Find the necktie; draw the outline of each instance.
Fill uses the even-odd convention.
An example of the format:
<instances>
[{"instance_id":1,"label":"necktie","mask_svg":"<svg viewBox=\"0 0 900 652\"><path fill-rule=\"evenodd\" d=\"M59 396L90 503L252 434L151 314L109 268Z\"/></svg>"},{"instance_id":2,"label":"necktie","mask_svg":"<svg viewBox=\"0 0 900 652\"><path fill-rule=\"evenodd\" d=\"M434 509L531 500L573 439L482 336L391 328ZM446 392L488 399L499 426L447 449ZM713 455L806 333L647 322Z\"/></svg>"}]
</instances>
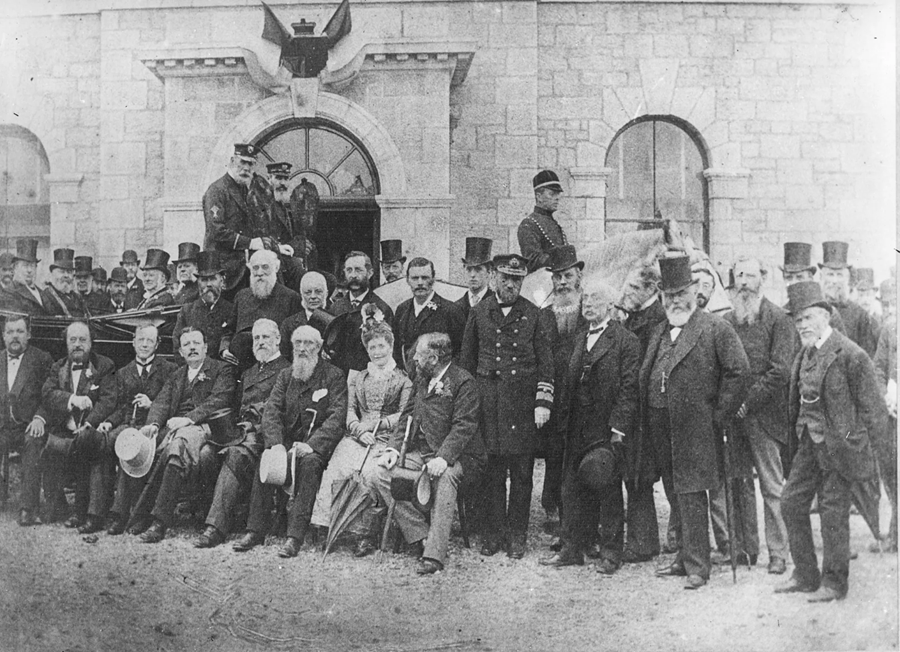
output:
<instances>
[{"instance_id":1,"label":"necktie","mask_svg":"<svg viewBox=\"0 0 900 652\"><path fill-rule=\"evenodd\" d=\"M259 372L260 372L264 371L266 364L266 362L260 362L259 365Z\"/></svg>"},{"instance_id":2,"label":"necktie","mask_svg":"<svg viewBox=\"0 0 900 652\"><path fill-rule=\"evenodd\" d=\"M153 363L154 359L153 357L142 362L137 359L135 361L138 371L139 378L143 379L147 371L147 368Z\"/></svg>"}]
</instances>

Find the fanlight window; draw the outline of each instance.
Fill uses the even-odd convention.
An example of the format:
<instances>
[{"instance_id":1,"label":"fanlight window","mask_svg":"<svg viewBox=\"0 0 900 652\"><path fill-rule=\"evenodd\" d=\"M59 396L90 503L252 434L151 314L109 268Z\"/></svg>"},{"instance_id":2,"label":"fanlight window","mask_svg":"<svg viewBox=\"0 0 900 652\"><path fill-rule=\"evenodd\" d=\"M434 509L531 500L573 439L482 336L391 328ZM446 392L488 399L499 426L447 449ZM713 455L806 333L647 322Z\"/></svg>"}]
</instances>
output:
<instances>
[{"instance_id":1,"label":"fanlight window","mask_svg":"<svg viewBox=\"0 0 900 652\"><path fill-rule=\"evenodd\" d=\"M36 136L26 129L13 125L0 125L0 250L11 250L15 248L14 241L18 238L34 238L41 241L42 247L49 244L50 220L49 188L44 178L49 172L49 163L42 144Z\"/></svg>"}]
</instances>

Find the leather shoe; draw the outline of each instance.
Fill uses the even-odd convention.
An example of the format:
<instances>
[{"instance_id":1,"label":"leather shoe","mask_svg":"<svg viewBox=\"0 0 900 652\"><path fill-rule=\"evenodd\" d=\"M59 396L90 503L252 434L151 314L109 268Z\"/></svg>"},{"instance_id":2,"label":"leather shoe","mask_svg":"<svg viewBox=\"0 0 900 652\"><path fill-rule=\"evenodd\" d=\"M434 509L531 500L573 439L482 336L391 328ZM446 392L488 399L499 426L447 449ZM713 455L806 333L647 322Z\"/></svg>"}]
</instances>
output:
<instances>
[{"instance_id":1,"label":"leather shoe","mask_svg":"<svg viewBox=\"0 0 900 652\"><path fill-rule=\"evenodd\" d=\"M769 559L768 569L767 567L768 574L773 574L780 575L786 573L786 565L785 560L779 557L773 557Z\"/></svg>"},{"instance_id":2,"label":"leather shoe","mask_svg":"<svg viewBox=\"0 0 900 652\"><path fill-rule=\"evenodd\" d=\"M601 558L596 566L597 572L606 575L613 575L619 570L620 564L608 558Z\"/></svg>"},{"instance_id":3,"label":"leather shoe","mask_svg":"<svg viewBox=\"0 0 900 652\"><path fill-rule=\"evenodd\" d=\"M363 538L358 541L354 551L354 556L359 558L367 556L375 551L376 547L372 541L367 538Z\"/></svg>"},{"instance_id":4,"label":"leather shoe","mask_svg":"<svg viewBox=\"0 0 900 652\"><path fill-rule=\"evenodd\" d=\"M485 539L480 550L480 554L484 556L492 556L498 552L499 552L502 547L500 542L488 539Z\"/></svg>"},{"instance_id":5,"label":"leather shoe","mask_svg":"<svg viewBox=\"0 0 900 652\"><path fill-rule=\"evenodd\" d=\"M78 528L83 524L83 520L79 516L75 515L72 515L66 519L64 523L64 527L71 529Z\"/></svg>"},{"instance_id":6,"label":"leather shoe","mask_svg":"<svg viewBox=\"0 0 900 652\"><path fill-rule=\"evenodd\" d=\"M685 582L684 589L689 590L696 590L707 584L707 580L699 575L695 575L691 574L693 575L688 575Z\"/></svg>"},{"instance_id":7,"label":"leather shoe","mask_svg":"<svg viewBox=\"0 0 900 652\"><path fill-rule=\"evenodd\" d=\"M140 538L143 543L154 544L163 540L165 536L166 526L161 521L155 520L146 531L144 531Z\"/></svg>"},{"instance_id":8,"label":"leather shoe","mask_svg":"<svg viewBox=\"0 0 900 652\"><path fill-rule=\"evenodd\" d=\"M688 575L687 574L683 565L677 562L671 564L668 566L656 569L655 573L657 577L679 576L679 577Z\"/></svg>"},{"instance_id":9,"label":"leather shoe","mask_svg":"<svg viewBox=\"0 0 900 652\"><path fill-rule=\"evenodd\" d=\"M564 549L552 556L540 559L539 564L545 566L560 568L568 566L580 566L584 565L584 558L582 553L569 549Z\"/></svg>"},{"instance_id":10,"label":"leather shoe","mask_svg":"<svg viewBox=\"0 0 900 652\"><path fill-rule=\"evenodd\" d=\"M622 563L641 563L650 561L658 555L650 554L640 554L630 550L626 550L622 555Z\"/></svg>"},{"instance_id":11,"label":"leather shoe","mask_svg":"<svg viewBox=\"0 0 900 652\"><path fill-rule=\"evenodd\" d=\"M137 520L128 530L129 533L133 535L140 535L144 533L150 526L152 523L152 519L145 517Z\"/></svg>"},{"instance_id":12,"label":"leather shoe","mask_svg":"<svg viewBox=\"0 0 900 652\"><path fill-rule=\"evenodd\" d=\"M225 535L216 528L210 525L204 531L193 544L195 548L213 548L225 541Z\"/></svg>"},{"instance_id":13,"label":"leather shoe","mask_svg":"<svg viewBox=\"0 0 900 652\"><path fill-rule=\"evenodd\" d=\"M597 543L593 543L587 550L585 554L587 558L592 559L599 559L602 555L602 551L601 546Z\"/></svg>"},{"instance_id":14,"label":"leather shoe","mask_svg":"<svg viewBox=\"0 0 900 652\"><path fill-rule=\"evenodd\" d=\"M112 520L106 531L107 535L117 536L123 534L125 530L126 521L123 519L117 517Z\"/></svg>"},{"instance_id":15,"label":"leather shoe","mask_svg":"<svg viewBox=\"0 0 900 652\"><path fill-rule=\"evenodd\" d=\"M845 596L832 587L820 586L819 589L810 595L807 600L811 603L820 603L829 602L837 600L842 600Z\"/></svg>"},{"instance_id":16,"label":"leather shoe","mask_svg":"<svg viewBox=\"0 0 900 652\"><path fill-rule=\"evenodd\" d=\"M92 534L101 531L103 527L102 523L99 519L89 515L85 522L76 529L79 534Z\"/></svg>"},{"instance_id":17,"label":"leather shoe","mask_svg":"<svg viewBox=\"0 0 900 652\"><path fill-rule=\"evenodd\" d=\"M286 541L277 553L280 558L292 558L297 556L300 550L302 543L298 538L292 537L288 537Z\"/></svg>"},{"instance_id":18,"label":"leather shoe","mask_svg":"<svg viewBox=\"0 0 900 652\"><path fill-rule=\"evenodd\" d=\"M818 583L814 584L806 583L799 580L792 576L790 579L777 585L774 589L774 593L778 594L802 592L803 593L814 593L818 588Z\"/></svg>"},{"instance_id":19,"label":"leather shoe","mask_svg":"<svg viewBox=\"0 0 900 652\"><path fill-rule=\"evenodd\" d=\"M438 561L428 558L423 558L419 560L416 570L417 575L427 575L436 573L443 570L443 565Z\"/></svg>"},{"instance_id":20,"label":"leather shoe","mask_svg":"<svg viewBox=\"0 0 900 652\"><path fill-rule=\"evenodd\" d=\"M234 543L232 547L235 552L244 552L264 543L264 536L258 532L248 531L244 536Z\"/></svg>"},{"instance_id":21,"label":"leather shoe","mask_svg":"<svg viewBox=\"0 0 900 652\"><path fill-rule=\"evenodd\" d=\"M516 539L512 541L511 540L508 551L508 557L512 559L521 559L524 557L526 550L526 543L524 539Z\"/></svg>"},{"instance_id":22,"label":"leather shoe","mask_svg":"<svg viewBox=\"0 0 900 652\"><path fill-rule=\"evenodd\" d=\"M24 527L26 526L41 525L41 520L31 511L26 509L22 509L19 514L18 521L17 521L19 525Z\"/></svg>"}]
</instances>

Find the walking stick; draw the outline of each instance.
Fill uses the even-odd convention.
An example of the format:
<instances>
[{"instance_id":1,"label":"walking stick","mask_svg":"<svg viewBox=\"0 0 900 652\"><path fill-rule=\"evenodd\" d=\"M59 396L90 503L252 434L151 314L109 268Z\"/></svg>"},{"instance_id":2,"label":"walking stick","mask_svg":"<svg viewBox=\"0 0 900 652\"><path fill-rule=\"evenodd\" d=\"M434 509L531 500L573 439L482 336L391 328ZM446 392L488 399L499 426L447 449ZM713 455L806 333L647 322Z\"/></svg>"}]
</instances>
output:
<instances>
[{"instance_id":1,"label":"walking stick","mask_svg":"<svg viewBox=\"0 0 900 652\"><path fill-rule=\"evenodd\" d=\"M151 473L137 501L132 509L131 514L125 528L126 531L132 526L140 514L149 497L151 487L153 486L157 477L161 471L166 465L161 456L155 462ZM164 453L167 446L178 429L177 428L168 432L160 445L156 446Z\"/></svg>"},{"instance_id":2,"label":"walking stick","mask_svg":"<svg viewBox=\"0 0 900 652\"><path fill-rule=\"evenodd\" d=\"M396 500L392 500L388 512L382 535L378 556L378 561L380 561L387 546L387 542L396 506ZM402 468L405 462L406 451L411 428L412 415L408 419L398 461L399 468Z\"/></svg>"},{"instance_id":3,"label":"walking stick","mask_svg":"<svg viewBox=\"0 0 900 652\"><path fill-rule=\"evenodd\" d=\"M735 531L734 524L734 497L731 490L730 450L728 430L725 426L723 429L723 442L722 463L724 478L724 486L726 501L726 519L728 534L728 544L730 563L732 571L733 583L736 584L737 578L736 572L737 566L734 544Z\"/></svg>"}]
</instances>

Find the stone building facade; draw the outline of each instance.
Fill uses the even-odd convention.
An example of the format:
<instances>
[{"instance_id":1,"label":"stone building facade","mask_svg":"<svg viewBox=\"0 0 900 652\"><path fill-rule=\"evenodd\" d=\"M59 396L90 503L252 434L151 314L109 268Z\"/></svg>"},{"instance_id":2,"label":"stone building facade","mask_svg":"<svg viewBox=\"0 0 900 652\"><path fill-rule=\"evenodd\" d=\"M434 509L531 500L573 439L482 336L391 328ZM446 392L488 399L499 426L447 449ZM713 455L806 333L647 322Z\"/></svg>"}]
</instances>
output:
<instances>
[{"instance_id":1,"label":"stone building facade","mask_svg":"<svg viewBox=\"0 0 900 652\"><path fill-rule=\"evenodd\" d=\"M390 0L352 3L353 30L331 52L328 68L315 80L277 93L260 85L248 67L248 52L257 48L264 15L259 4L248 0L77 0L46 3L2 3L5 38L0 43L0 136L27 133L47 160L38 173L18 169L15 157L7 157L7 174L35 176L31 200L49 203L49 218L23 217L10 208L26 200L7 195L5 244L31 232L43 236L47 247L71 246L110 268L124 249L162 245L173 254L179 241L202 241L201 197L207 185L223 173L233 142L260 142L295 125L334 130L365 157L371 173L362 201L333 188L332 215L340 217L341 206L358 206L371 222L371 240L402 237L407 254L427 254L435 260L439 275L460 281L464 237L477 234L495 239L495 251L516 249L515 227L532 206L530 179L540 167L558 170L567 189L560 218L579 247L599 242L611 231L612 207L639 206L628 219L653 217L649 206L679 206L678 188L694 187L693 227L714 261L729 262L738 254L757 254L777 265L783 241L849 240L853 262L877 267L882 278L893 261L895 221L894 18L890 2L708 2L580 0ZM653 123L652 180L627 160L631 148L613 145L628 128ZM324 25L337 4L302 1L270 4L285 25L302 17ZM614 203L642 184L653 191L653 203ZM658 150L656 126L684 134L681 144ZM688 148L700 167L656 162Z\"/></svg>"}]
</instances>

